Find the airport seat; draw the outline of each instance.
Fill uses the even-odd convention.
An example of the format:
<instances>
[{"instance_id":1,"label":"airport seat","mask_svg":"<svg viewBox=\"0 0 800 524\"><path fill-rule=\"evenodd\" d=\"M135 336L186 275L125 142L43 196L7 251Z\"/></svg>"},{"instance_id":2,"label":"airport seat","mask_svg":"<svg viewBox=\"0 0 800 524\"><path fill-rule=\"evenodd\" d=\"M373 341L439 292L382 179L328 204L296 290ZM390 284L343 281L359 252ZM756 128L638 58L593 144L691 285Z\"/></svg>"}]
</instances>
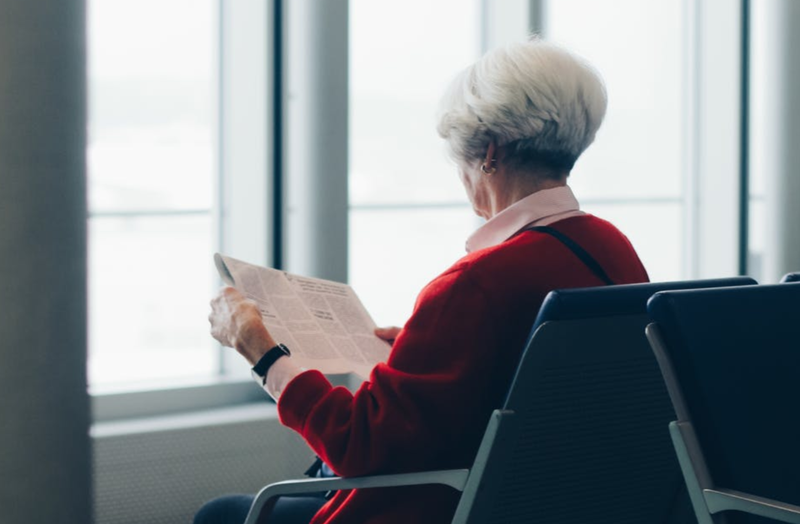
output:
<instances>
[{"instance_id":1,"label":"airport seat","mask_svg":"<svg viewBox=\"0 0 800 524\"><path fill-rule=\"evenodd\" d=\"M694 520L681 475L666 426L676 417L643 331L648 321L646 306L648 298L658 290L756 284L752 279L740 278L716 280L628 285L554 291L548 295L536 320L504 405L493 412L474 463L467 469L354 478L318 479L281 482L265 487L256 498L246 523L253 524L273 497L304 492L432 484L445 484L462 492L453 523L579 523L608 524L655 522L683 524Z\"/></svg>"},{"instance_id":2,"label":"airport seat","mask_svg":"<svg viewBox=\"0 0 800 524\"><path fill-rule=\"evenodd\" d=\"M648 304L653 323L648 326L647 334L661 369L677 415L677 420L670 424L670 431L699 524L758 524L777 521L800 523L800 364L800 340L797 323L800 318L800 283L779 284L726 289L671 291L656 294Z\"/></svg>"},{"instance_id":3,"label":"airport seat","mask_svg":"<svg viewBox=\"0 0 800 524\"><path fill-rule=\"evenodd\" d=\"M793 272L791 273L785 274L781 280L781 283L800 282L800 272Z\"/></svg>"}]
</instances>

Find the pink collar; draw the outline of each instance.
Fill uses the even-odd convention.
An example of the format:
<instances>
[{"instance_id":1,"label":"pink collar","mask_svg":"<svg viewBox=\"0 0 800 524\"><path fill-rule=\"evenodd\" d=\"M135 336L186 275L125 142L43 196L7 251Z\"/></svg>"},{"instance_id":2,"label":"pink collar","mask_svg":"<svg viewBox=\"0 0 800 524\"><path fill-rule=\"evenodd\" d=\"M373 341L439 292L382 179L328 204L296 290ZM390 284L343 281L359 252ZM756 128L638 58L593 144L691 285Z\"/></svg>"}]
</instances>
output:
<instances>
[{"instance_id":1,"label":"pink collar","mask_svg":"<svg viewBox=\"0 0 800 524\"><path fill-rule=\"evenodd\" d=\"M497 245L508 239L525 227L532 226L544 226L563 219L584 214L579 208L579 204L572 191L568 186L563 186L536 192L516 202L493 217L480 227L467 239L466 246L467 252L472 252Z\"/></svg>"}]
</instances>

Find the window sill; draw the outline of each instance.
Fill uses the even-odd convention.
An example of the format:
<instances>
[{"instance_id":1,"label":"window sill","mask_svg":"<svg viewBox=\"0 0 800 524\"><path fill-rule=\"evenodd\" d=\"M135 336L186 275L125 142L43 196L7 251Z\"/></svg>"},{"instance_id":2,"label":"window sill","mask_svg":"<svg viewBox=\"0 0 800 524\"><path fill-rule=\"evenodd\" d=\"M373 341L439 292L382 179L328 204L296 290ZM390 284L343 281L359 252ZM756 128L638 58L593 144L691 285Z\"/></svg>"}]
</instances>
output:
<instances>
[{"instance_id":1,"label":"window sill","mask_svg":"<svg viewBox=\"0 0 800 524\"><path fill-rule=\"evenodd\" d=\"M190 430L194 428L229 425L271 420L278 424L277 410L276 405L262 402L252 402L245 404L215 409L209 409L184 413L99 422L95 422L92 426L90 434L93 439L99 439L146 434L179 430Z\"/></svg>"},{"instance_id":2,"label":"window sill","mask_svg":"<svg viewBox=\"0 0 800 524\"><path fill-rule=\"evenodd\" d=\"M274 403L270 396L251 379L219 379L187 384L157 387L147 390L115 392L92 391L91 399L93 427L98 427L106 423L127 422L135 423L143 419L168 418L193 415L201 412L229 410L238 407L257 405L274 408ZM328 377L334 386L357 387L356 383L350 375L334 375Z\"/></svg>"},{"instance_id":3,"label":"window sill","mask_svg":"<svg viewBox=\"0 0 800 524\"><path fill-rule=\"evenodd\" d=\"M93 393L91 398L93 422L97 424L113 421L147 418L209 410L257 402L272 402L270 397L251 380L239 380L208 381L170 387L166 386L147 390L110 393Z\"/></svg>"}]
</instances>

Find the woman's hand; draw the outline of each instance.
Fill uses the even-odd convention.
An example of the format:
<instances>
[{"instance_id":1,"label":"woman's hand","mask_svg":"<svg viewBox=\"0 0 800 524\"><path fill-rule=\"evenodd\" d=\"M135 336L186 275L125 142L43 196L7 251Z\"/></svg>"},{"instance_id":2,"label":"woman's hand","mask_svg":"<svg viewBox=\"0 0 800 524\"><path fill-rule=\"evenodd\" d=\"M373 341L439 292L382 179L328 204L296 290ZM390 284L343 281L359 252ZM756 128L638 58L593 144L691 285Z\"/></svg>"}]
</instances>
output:
<instances>
[{"instance_id":1,"label":"woman's hand","mask_svg":"<svg viewBox=\"0 0 800 524\"><path fill-rule=\"evenodd\" d=\"M375 335L379 338L393 344L396 338L402 329L402 328L394 326L389 327L379 327L374 330Z\"/></svg>"},{"instance_id":2,"label":"woman's hand","mask_svg":"<svg viewBox=\"0 0 800 524\"><path fill-rule=\"evenodd\" d=\"M235 348L251 365L255 365L258 361L268 350L277 344L263 324L260 310L255 302L246 298L237 290L231 287L224 287L210 303L212 310L208 318L211 325L211 335L223 345Z\"/></svg>"}]
</instances>

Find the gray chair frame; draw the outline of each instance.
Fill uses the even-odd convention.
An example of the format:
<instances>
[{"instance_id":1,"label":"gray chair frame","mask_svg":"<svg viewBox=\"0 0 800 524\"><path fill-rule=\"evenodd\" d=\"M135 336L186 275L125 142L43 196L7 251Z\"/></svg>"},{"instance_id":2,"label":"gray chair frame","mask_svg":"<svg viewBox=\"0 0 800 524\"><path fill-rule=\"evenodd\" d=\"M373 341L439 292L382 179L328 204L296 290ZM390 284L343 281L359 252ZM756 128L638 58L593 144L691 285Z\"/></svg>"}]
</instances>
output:
<instances>
[{"instance_id":1,"label":"gray chair frame","mask_svg":"<svg viewBox=\"0 0 800 524\"><path fill-rule=\"evenodd\" d=\"M669 424L669 431L699 524L724 524L724 511L738 511L791 524L800 524L800 506L790 504L717 486L713 482L712 478L690 418L686 403L677 380L675 371L667 352L663 336L657 323L650 323L646 329L646 334L661 370L678 419Z\"/></svg>"},{"instance_id":2,"label":"gray chair frame","mask_svg":"<svg viewBox=\"0 0 800 524\"><path fill-rule=\"evenodd\" d=\"M486 466L492 445L502 420L510 414L496 410L493 414L474 464L471 469L442 470L403 474L342 478L323 478L291 480L274 483L267 486L258 493L248 514L245 524L255 524L263 511L279 496L336 490L381 488L406 486L439 484L451 487L465 494L473 493L473 497L466 497L462 495L462 499L474 500L474 493L477 489L476 480L479 480ZM469 508L463 508L460 503L462 518L456 517L453 522L468 522L462 516L469 513Z\"/></svg>"},{"instance_id":3,"label":"gray chair frame","mask_svg":"<svg viewBox=\"0 0 800 524\"><path fill-rule=\"evenodd\" d=\"M474 463L470 469L442 470L403 474L342 478L319 478L282 481L268 485L257 494L246 520L245 524L255 524L263 511L279 496L336 490L381 488L406 486L439 484L449 486L463 493L453 523L481 522L474 518L472 504L478 491L491 478L485 475L488 463L493 453L497 453L494 443L501 427L514 417L512 411L496 410L492 414Z\"/></svg>"}]
</instances>

